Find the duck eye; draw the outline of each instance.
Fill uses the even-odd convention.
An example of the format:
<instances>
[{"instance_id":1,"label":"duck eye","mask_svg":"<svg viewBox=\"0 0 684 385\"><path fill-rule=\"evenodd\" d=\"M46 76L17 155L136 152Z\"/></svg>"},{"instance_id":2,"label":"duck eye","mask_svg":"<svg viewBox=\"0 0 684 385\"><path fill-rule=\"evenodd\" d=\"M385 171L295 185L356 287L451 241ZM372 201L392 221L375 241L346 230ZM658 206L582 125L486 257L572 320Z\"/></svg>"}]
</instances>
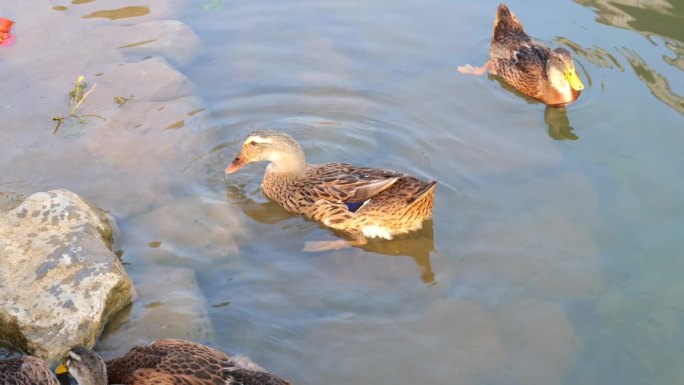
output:
<instances>
[{"instance_id":1,"label":"duck eye","mask_svg":"<svg viewBox=\"0 0 684 385\"><path fill-rule=\"evenodd\" d=\"M255 146L257 144L255 140L254 142L253 140L249 142L248 145L253 146Z\"/></svg>"}]
</instances>

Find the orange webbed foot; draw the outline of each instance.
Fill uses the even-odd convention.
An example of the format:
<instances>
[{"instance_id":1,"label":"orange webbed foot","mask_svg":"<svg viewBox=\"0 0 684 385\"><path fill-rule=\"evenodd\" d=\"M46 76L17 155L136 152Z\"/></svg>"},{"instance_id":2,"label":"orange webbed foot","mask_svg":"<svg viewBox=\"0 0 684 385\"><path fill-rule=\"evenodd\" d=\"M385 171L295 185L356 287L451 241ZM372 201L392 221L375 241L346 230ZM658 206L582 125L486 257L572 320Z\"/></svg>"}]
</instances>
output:
<instances>
[{"instance_id":1,"label":"orange webbed foot","mask_svg":"<svg viewBox=\"0 0 684 385\"><path fill-rule=\"evenodd\" d=\"M480 67L476 67L469 64L463 65L465 66L460 66L456 69L461 73L464 74L480 76L487 72L489 68L489 62L488 62L484 65Z\"/></svg>"},{"instance_id":2,"label":"orange webbed foot","mask_svg":"<svg viewBox=\"0 0 684 385\"><path fill-rule=\"evenodd\" d=\"M351 243L345 240L336 240L332 241L310 241L306 242L303 251L310 252L317 252L333 250L337 250L345 248L352 247Z\"/></svg>"}]
</instances>

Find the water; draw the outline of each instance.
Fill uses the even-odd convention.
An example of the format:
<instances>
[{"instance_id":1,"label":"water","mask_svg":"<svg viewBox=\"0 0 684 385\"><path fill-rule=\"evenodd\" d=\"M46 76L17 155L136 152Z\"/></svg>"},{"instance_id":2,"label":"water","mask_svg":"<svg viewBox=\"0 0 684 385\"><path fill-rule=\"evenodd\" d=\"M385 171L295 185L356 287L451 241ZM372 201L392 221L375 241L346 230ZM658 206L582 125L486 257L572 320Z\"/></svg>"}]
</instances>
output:
<instances>
[{"instance_id":1,"label":"water","mask_svg":"<svg viewBox=\"0 0 684 385\"><path fill-rule=\"evenodd\" d=\"M108 134L90 131L77 138L35 138L39 130L28 124L29 133L3 132L7 148L0 167L0 189L24 192L66 186L114 212L121 230L119 245L134 281L143 281L150 266L191 267L206 299L216 346L228 352L242 353L297 384L676 384L684 378L683 296L684 192L682 145L684 141L684 2L534 1L509 3L530 34L552 45L572 50L586 88L580 99L565 110L549 109L508 89L493 78L464 76L455 70L460 64L483 64L497 2L436 1L351 1L339 2L292 1L190 2L178 17L191 25L202 41L199 59L181 68L207 106L212 128L196 133L182 128L147 135L141 165L110 161L109 148L136 152L132 133ZM434 218L422 231L388 242L371 242L367 247L313 254L301 252L305 241L335 239L330 231L279 208L259 191L264 164L251 164L225 180L223 172L249 131L262 128L285 130L299 140L310 162L342 161L398 170L438 181ZM184 152L179 154L163 142L173 139ZM103 162L89 163L99 151L108 153ZM59 152L62 167L45 163ZM109 146L95 146L99 137L109 141ZM15 98L39 93L33 88ZM35 113L20 121L37 121Z\"/></svg>"}]
</instances>

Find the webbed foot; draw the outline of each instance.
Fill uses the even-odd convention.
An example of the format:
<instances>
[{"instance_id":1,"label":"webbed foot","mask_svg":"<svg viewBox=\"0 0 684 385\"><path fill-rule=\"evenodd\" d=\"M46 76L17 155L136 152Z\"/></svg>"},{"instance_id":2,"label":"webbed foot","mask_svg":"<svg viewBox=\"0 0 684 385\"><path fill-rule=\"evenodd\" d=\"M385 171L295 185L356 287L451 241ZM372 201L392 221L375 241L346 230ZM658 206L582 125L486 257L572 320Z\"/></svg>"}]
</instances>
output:
<instances>
[{"instance_id":1,"label":"webbed foot","mask_svg":"<svg viewBox=\"0 0 684 385\"><path fill-rule=\"evenodd\" d=\"M336 240L334 241L307 241L304 246L303 251L310 252L318 252L332 250L337 250L353 246L352 243L345 240Z\"/></svg>"},{"instance_id":2,"label":"webbed foot","mask_svg":"<svg viewBox=\"0 0 684 385\"><path fill-rule=\"evenodd\" d=\"M303 251L310 252L318 252L332 250L337 250L345 248L365 245L367 242L367 238L360 233L347 233L347 236L352 239L340 239L328 241L307 241L304 246Z\"/></svg>"},{"instance_id":3,"label":"webbed foot","mask_svg":"<svg viewBox=\"0 0 684 385\"><path fill-rule=\"evenodd\" d=\"M467 64L463 66L459 66L457 69L460 73L464 74L480 76L487 72L489 68L489 61L482 66L480 67L476 67L469 64Z\"/></svg>"}]
</instances>

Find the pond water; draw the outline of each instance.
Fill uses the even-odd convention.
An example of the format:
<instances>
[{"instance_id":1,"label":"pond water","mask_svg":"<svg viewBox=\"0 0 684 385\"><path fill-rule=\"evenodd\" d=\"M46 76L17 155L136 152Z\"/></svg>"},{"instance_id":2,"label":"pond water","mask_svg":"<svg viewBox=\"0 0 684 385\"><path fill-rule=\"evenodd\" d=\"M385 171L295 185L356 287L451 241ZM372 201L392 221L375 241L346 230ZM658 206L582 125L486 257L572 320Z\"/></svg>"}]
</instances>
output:
<instances>
[{"instance_id":1,"label":"pond water","mask_svg":"<svg viewBox=\"0 0 684 385\"><path fill-rule=\"evenodd\" d=\"M215 347L244 355L297 384L664 384L681 383L684 378L684 177L684 1L642 1L630 0L518 1L508 3L533 37L572 51L586 90L568 109L551 109L524 97L490 77L465 76L455 71L459 65L484 63L497 1L228 1L190 1L177 17L190 25L201 40L198 58L177 68L195 84L194 91L205 102L209 128L198 132L161 122L143 137L90 130L78 135L53 136L34 105L20 116L12 115L0 134L0 190L25 193L66 186L114 213L120 228L119 248L133 282L145 281L148 269L171 266L192 269L207 303ZM249 131L264 128L287 131L300 142L309 162L341 161L397 170L440 182L436 191L434 217L421 231L389 241L371 241L367 246L320 253L301 252L306 241L335 239L330 230L286 212L265 197L259 187L265 164L251 164L226 179L223 172ZM38 97L41 89L16 87L15 99ZM175 283L155 277L161 291ZM137 302L146 306L153 302L142 294ZM124 332L110 326L105 337Z\"/></svg>"}]
</instances>

